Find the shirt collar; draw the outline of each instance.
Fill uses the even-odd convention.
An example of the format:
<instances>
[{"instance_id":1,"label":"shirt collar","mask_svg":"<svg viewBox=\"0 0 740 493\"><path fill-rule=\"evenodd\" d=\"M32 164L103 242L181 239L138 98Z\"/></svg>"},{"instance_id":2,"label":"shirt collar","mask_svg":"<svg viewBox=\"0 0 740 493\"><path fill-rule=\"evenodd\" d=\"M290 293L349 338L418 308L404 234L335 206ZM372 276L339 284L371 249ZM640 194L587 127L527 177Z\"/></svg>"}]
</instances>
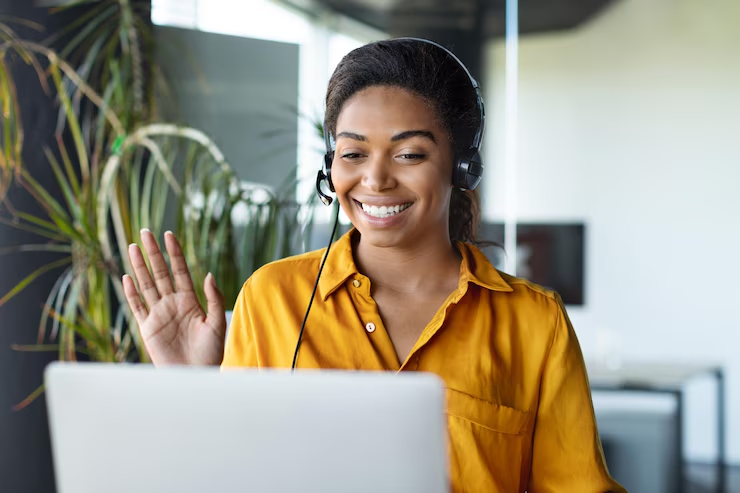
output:
<instances>
[{"instance_id":1,"label":"shirt collar","mask_svg":"<svg viewBox=\"0 0 740 493\"><path fill-rule=\"evenodd\" d=\"M463 258L461 266L460 287L470 282L474 283L482 287L493 291L512 292L513 288L506 282L498 271L480 249L471 244L462 242L457 242L457 247Z\"/></svg>"},{"instance_id":2,"label":"shirt collar","mask_svg":"<svg viewBox=\"0 0 740 493\"><path fill-rule=\"evenodd\" d=\"M357 230L353 228L343 235L332 245L325 265L319 281L319 294L324 301L346 281L350 277L359 272L354 261L352 250L352 238Z\"/></svg>"},{"instance_id":3,"label":"shirt collar","mask_svg":"<svg viewBox=\"0 0 740 493\"><path fill-rule=\"evenodd\" d=\"M319 294L324 301L349 278L359 273L353 258L352 245L352 238L358 231L353 228L333 244L331 248L319 282ZM470 282L493 291L509 292L514 291L493 266L485 255L476 247L471 244L461 242L457 242L457 247L463 258L461 265L460 288Z\"/></svg>"}]
</instances>

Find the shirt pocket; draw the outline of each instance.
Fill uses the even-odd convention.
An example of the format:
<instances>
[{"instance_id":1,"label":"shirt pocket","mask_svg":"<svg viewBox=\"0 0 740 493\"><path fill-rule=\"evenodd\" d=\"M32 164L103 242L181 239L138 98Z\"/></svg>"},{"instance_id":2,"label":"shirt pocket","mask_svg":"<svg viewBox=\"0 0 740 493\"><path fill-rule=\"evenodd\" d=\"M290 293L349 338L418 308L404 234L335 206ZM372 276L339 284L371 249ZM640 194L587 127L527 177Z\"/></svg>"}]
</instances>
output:
<instances>
[{"instance_id":1,"label":"shirt pocket","mask_svg":"<svg viewBox=\"0 0 740 493\"><path fill-rule=\"evenodd\" d=\"M447 404L446 413L448 417L449 445L452 488L454 492L513 492L522 491L523 464L530 421L528 412L487 401L453 389L446 388Z\"/></svg>"}]
</instances>

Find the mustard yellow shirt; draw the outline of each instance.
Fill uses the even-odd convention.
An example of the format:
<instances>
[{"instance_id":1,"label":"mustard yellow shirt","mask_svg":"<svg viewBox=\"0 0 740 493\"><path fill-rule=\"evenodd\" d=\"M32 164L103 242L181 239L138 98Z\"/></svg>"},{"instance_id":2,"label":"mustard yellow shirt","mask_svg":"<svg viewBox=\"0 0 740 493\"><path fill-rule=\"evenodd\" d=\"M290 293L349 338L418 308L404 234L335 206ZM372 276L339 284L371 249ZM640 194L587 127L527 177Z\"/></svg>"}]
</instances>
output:
<instances>
[{"instance_id":1,"label":"mustard yellow shirt","mask_svg":"<svg viewBox=\"0 0 740 493\"><path fill-rule=\"evenodd\" d=\"M308 321L298 361L299 368L405 371L425 371L437 374L445 381L450 449L450 475L453 492L603 493L625 491L607 472L596 424L584 362L576 336L558 295L531 283L498 272L476 247L461 242L456 245L462 256L459 283L423 331L407 359L400 363L371 294L370 279L359 273L352 256L351 232L341 237L331 249ZM276 261L258 270L246 281L236 303L222 366L290 368L299 331L324 250ZM375 331L367 331L367 324L374 324Z\"/></svg>"}]
</instances>

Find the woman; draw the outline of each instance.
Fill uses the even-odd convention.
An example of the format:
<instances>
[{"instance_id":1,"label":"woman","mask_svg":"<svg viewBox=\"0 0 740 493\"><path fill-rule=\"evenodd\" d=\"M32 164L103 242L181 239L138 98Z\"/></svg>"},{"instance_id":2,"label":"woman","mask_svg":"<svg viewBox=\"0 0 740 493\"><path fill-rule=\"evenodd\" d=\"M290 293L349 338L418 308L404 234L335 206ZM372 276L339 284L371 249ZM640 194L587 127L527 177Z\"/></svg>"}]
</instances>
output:
<instances>
[{"instance_id":1,"label":"woman","mask_svg":"<svg viewBox=\"0 0 740 493\"><path fill-rule=\"evenodd\" d=\"M597 431L583 359L575 335L558 295L540 287L498 272L474 245L479 206L476 194L452 185L458 159L470 150L483 124L481 103L466 69L443 48L421 40L401 39L369 44L348 54L338 66L327 88L325 126L337 144L329 154L330 182L343 209L355 228L331 247L306 324L298 367L433 372L442 377L447 387L451 480L454 492L589 492L625 491L607 472ZM320 250L266 265L247 280L236 303L229 339L224 343L226 328L223 303L212 276L205 278L208 314L200 309L180 247L171 232L164 235L171 262L174 285L153 234L143 230L142 240L152 265L151 275L137 246L128 250L146 307L132 279L124 276L125 292L154 363L265 367L290 367L303 318L323 256Z\"/></svg>"}]
</instances>

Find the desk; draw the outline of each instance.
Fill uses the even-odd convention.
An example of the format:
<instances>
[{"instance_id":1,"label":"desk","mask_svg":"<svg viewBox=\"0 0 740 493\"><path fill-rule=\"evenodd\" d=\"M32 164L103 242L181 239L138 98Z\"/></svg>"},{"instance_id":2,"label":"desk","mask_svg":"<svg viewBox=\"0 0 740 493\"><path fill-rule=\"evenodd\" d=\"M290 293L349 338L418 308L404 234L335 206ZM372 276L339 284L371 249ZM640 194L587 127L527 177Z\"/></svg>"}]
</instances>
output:
<instances>
[{"instance_id":1,"label":"desk","mask_svg":"<svg viewBox=\"0 0 740 493\"><path fill-rule=\"evenodd\" d=\"M671 395L676 398L677 408L677 438L680 445L677 450L680 473L679 483L682 491L685 483L685 467L683 457L683 423L684 419L683 402L683 388L688 381L699 376L709 375L715 377L717 384L716 400L717 422L716 428L718 455L716 467L717 480L715 492L726 493L726 468L725 403L725 392L724 371L721 366L711 365L627 363L615 368L610 368L603 365L586 363L592 391L623 392L642 392Z\"/></svg>"}]
</instances>

